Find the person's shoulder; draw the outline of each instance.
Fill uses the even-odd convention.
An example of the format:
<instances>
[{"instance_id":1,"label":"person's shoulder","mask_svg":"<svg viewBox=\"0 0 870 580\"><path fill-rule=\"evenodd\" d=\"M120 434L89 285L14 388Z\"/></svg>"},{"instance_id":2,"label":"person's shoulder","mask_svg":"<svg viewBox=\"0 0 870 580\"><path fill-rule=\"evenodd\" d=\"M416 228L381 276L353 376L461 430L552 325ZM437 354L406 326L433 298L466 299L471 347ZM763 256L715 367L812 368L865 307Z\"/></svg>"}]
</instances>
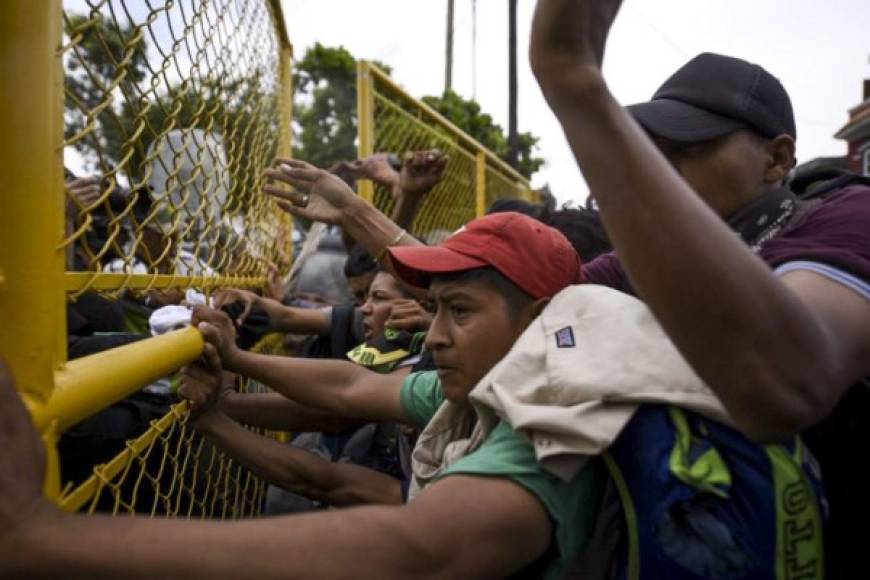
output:
<instances>
[{"instance_id":1,"label":"person's shoulder","mask_svg":"<svg viewBox=\"0 0 870 580\"><path fill-rule=\"evenodd\" d=\"M772 240L762 248L761 256L771 267L778 268L795 261L818 263L839 270L864 280L870 280L870 187L862 184L854 184L829 193L824 198L812 203L816 204L797 224Z\"/></svg>"},{"instance_id":2,"label":"person's shoulder","mask_svg":"<svg viewBox=\"0 0 870 580\"><path fill-rule=\"evenodd\" d=\"M835 217L850 221L866 220L870 212L870 185L862 184L853 184L830 193L823 198L819 207L809 216L808 220L816 220L823 218Z\"/></svg>"},{"instance_id":3,"label":"person's shoulder","mask_svg":"<svg viewBox=\"0 0 870 580\"><path fill-rule=\"evenodd\" d=\"M625 275L620 261L615 251L613 251L600 255L588 263L583 264L582 269L583 280L585 283L598 284L618 289L622 289L625 279Z\"/></svg>"},{"instance_id":4,"label":"person's shoulder","mask_svg":"<svg viewBox=\"0 0 870 580\"><path fill-rule=\"evenodd\" d=\"M400 395L401 404L405 412L417 427L424 427L429 421L444 401L444 394L436 371L411 372L404 380Z\"/></svg>"}]
</instances>

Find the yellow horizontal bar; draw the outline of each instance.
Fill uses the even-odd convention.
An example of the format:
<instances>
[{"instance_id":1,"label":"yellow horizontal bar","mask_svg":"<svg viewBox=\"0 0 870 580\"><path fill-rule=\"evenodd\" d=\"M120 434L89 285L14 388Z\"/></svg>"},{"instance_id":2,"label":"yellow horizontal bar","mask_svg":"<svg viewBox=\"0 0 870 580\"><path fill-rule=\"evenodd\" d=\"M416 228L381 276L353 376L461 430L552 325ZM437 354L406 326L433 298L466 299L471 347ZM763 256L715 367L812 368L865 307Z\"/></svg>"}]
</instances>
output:
<instances>
[{"instance_id":1,"label":"yellow horizontal bar","mask_svg":"<svg viewBox=\"0 0 870 580\"><path fill-rule=\"evenodd\" d=\"M135 440L128 441L125 449L107 463L94 468L94 474L76 488L66 494L59 500L58 505L63 511L74 512L79 510L98 493L102 481L109 481L116 477L130 462L149 448L157 437L161 435L176 421L180 420L187 411L187 402L183 401L170 409L168 413L161 418L153 422L148 430Z\"/></svg>"},{"instance_id":2,"label":"yellow horizontal bar","mask_svg":"<svg viewBox=\"0 0 870 580\"><path fill-rule=\"evenodd\" d=\"M86 288L101 291L110 291L122 288L139 289L149 288L160 289L179 287L213 288L218 287L261 287L265 285L266 281L265 277L256 276L186 276L110 273L74 272L66 272L66 292L76 292Z\"/></svg>"},{"instance_id":3,"label":"yellow horizontal bar","mask_svg":"<svg viewBox=\"0 0 870 580\"><path fill-rule=\"evenodd\" d=\"M202 352L203 340L199 331L193 328L186 328L71 361L62 369L55 373L55 387L49 400L44 404L28 399L32 417L37 428L41 431L56 420L56 430L60 432L135 392L158 379L174 372L182 366L196 359Z\"/></svg>"},{"instance_id":4,"label":"yellow horizontal bar","mask_svg":"<svg viewBox=\"0 0 870 580\"><path fill-rule=\"evenodd\" d=\"M410 102L435 121L444 126L459 137L465 145L484 153L489 161L493 163L497 169L524 183L529 183L526 178L471 136L426 104L412 97L383 71L372 63L368 62L369 70L379 83L383 84L392 92Z\"/></svg>"}]
</instances>

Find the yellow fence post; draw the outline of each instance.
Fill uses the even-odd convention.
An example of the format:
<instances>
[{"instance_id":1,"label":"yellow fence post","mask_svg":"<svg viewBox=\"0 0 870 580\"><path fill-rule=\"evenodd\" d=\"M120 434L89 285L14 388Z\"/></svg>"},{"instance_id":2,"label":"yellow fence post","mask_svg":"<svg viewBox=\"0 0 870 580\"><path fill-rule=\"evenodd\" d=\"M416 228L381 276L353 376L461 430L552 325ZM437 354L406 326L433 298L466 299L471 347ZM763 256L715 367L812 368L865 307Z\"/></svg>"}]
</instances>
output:
<instances>
[{"instance_id":1,"label":"yellow fence post","mask_svg":"<svg viewBox=\"0 0 870 580\"><path fill-rule=\"evenodd\" d=\"M292 157L293 82L293 48L288 39L280 2L273 0L273 7L279 38L281 43L279 59L280 77L279 108L280 114L280 120L278 142L278 155L285 157ZM293 229L293 218L288 213L281 217L286 220L289 225L286 231L286 237L279 238L281 244L287 246L282 248L292 259L293 253L292 233Z\"/></svg>"},{"instance_id":2,"label":"yellow fence post","mask_svg":"<svg viewBox=\"0 0 870 580\"><path fill-rule=\"evenodd\" d=\"M62 174L62 95L60 61L57 53L61 39L61 14L59 2L32 2L28 0L11 0L0 4L0 136L0 229L0 355L8 359L21 391L40 400L47 400L53 390L53 372L65 358L65 299L63 287L64 253L60 246L64 233L64 204Z\"/></svg>"},{"instance_id":3,"label":"yellow fence post","mask_svg":"<svg viewBox=\"0 0 870 580\"><path fill-rule=\"evenodd\" d=\"M0 3L0 136L0 234L0 355L8 361L20 391L32 402L44 402L51 396L54 386L54 372L66 358L66 333L65 296L63 288L64 252L60 247L64 236L64 202L62 173L63 113L62 78L58 51L61 41L61 2L31 2L27 0L12 0ZM48 452L44 490L47 496L56 498L60 490L55 430L48 424L42 435Z\"/></svg>"},{"instance_id":4,"label":"yellow fence post","mask_svg":"<svg viewBox=\"0 0 870 580\"><path fill-rule=\"evenodd\" d=\"M477 151L476 156L476 216L479 217L483 216L486 210L486 154L482 151Z\"/></svg>"},{"instance_id":5,"label":"yellow fence post","mask_svg":"<svg viewBox=\"0 0 870 580\"><path fill-rule=\"evenodd\" d=\"M374 151L374 98L373 94L371 68L367 61L361 60L357 64L357 102L358 124L358 157L362 158L372 155ZM371 180L360 180L358 186L358 193L364 199L372 203L374 196L374 188Z\"/></svg>"}]
</instances>

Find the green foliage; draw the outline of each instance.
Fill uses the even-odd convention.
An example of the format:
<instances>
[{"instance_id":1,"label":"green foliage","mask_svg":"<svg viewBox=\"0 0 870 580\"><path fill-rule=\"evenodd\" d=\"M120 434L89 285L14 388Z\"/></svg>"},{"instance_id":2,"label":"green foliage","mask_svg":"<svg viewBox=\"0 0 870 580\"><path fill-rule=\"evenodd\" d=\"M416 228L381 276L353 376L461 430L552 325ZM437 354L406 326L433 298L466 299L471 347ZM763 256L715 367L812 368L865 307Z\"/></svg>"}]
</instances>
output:
<instances>
[{"instance_id":1,"label":"green foliage","mask_svg":"<svg viewBox=\"0 0 870 580\"><path fill-rule=\"evenodd\" d=\"M357 155L356 139L357 135L356 61L349 51L343 47L327 47L317 43L306 51L304 58L296 64L294 75L295 100L294 105L295 136L294 141L294 155L321 167L328 167L337 162L355 159ZM383 63L375 62L377 66L389 73L391 69Z\"/></svg>"},{"instance_id":2,"label":"green foliage","mask_svg":"<svg viewBox=\"0 0 870 580\"><path fill-rule=\"evenodd\" d=\"M146 47L143 40L135 38L135 30L132 26L125 28L106 22L98 13L91 18L81 15L72 15L64 22L66 35L78 40L72 56L65 62L65 137L69 139L91 125L95 127L85 138L75 142L74 146L85 158L91 169L99 165L104 169L115 165L122 155L128 129L116 112L116 98L119 93L130 98L135 94L135 85L146 77L147 69ZM117 88L114 92L106 90L117 80ZM122 70L118 64L126 60L127 64ZM123 76L118 75L120 69L124 72Z\"/></svg>"},{"instance_id":3,"label":"green foliage","mask_svg":"<svg viewBox=\"0 0 870 580\"><path fill-rule=\"evenodd\" d=\"M482 112L480 105L476 101L465 99L453 91L448 91L440 97L430 96L424 96L421 100L434 109L504 160L508 158L508 143L506 135L502 127L495 123L490 115ZM517 171L529 179L544 163L544 159L535 155L539 138L528 132L518 134L519 146L519 158Z\"/></svg>"}]
</instances>

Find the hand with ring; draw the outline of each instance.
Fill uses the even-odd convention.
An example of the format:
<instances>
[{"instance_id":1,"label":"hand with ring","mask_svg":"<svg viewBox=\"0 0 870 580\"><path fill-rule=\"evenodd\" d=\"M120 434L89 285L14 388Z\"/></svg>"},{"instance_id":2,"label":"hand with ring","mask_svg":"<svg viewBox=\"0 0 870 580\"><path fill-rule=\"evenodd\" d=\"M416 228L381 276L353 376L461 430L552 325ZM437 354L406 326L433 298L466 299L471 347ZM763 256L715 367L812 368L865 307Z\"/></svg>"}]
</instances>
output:
<instances>
[{"instance_id":1,"label":"hand with ring","mask_svg":"<svg viewBox=\"0 0 870 580\"><path fill-rule=\"evenodd\" d=\"M266 170L265 175L270 182L264 187L264 192L277 198L280 207L294 216L330 224L341 225L347 213L365 202L339 177L303 161L286 158L277 158L273 167ZM290 185L293 189L289 190L283 185Z\"/></svg>"}]
</instances>

